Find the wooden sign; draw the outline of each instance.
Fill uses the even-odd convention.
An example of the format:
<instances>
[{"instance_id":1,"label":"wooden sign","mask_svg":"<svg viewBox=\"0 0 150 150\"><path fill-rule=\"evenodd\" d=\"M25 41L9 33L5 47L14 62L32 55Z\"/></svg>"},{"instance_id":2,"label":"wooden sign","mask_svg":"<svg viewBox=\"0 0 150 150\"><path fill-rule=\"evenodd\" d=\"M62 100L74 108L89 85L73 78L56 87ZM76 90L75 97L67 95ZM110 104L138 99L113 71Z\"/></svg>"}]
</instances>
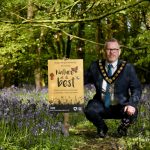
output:
<instances>
[{"instance_id":1,"label":"wooden sign","mask_svg":"<svg viewBox=\"0 0 150 150\"><path fill-rule=\"evenodd\" d=\"M53 111L71 112L75 112L82 111L82 107L84 102L84 96L83 77L83 60L81 59L70 59L64 60L66 59L62 60L48 60L48 93L50 106L50 110Z\"/></svg>"}]
</instances>

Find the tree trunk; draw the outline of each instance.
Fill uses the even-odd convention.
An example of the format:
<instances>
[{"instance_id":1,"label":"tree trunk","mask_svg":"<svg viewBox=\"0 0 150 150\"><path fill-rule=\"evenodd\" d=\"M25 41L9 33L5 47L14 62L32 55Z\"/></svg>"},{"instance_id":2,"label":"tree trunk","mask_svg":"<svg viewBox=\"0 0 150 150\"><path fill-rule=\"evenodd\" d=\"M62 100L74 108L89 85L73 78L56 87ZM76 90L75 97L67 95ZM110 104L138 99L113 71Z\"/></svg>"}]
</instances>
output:
<instances>
[{"instance_id":1,"label":"tree trunk","mask_svg":"<svg viewBox=\"0 0 150 150\"><path fill-rule=\"evenodd\" d=\"M32 19L33 17L33 5L32 0L28 0L28 6L27 15L27 19Z\"/></svg>"},{"instance_id":2,"label":"tree trunk","mask_svg":"<svg viewBox=\"0 0 150 150\"><path fill-rule=\"evenodd\" d=\"M55 33L55 34L54 38L55 36L55 40L57 47L57 56L60 58L66 57L66 53L65 49L66 51L65 47L65 43L62 32L59 32Z\"/></svg>"},{"instance_id":3,"label":"tree trunk","mask_svg":"<svg viewBox=\"0 0 150 150\"><path fill-rule=\"evenodd\" d=\"M3 88L4 86L4 78L5 80L3 72L1 70L0 73L0 88ZM2 64L1 66L0 64L0 71L3 67Z\"/></svg>"},{"instance_id":4,"label":"tree trunk","mask_svg":"<svg viewBox=\"0 0 150 150\"><path fill-rule=\"evenodd\" d=\"M70 36L68 36L67 43L66 54L66 58L69 58L70 57L71 47L71 41L72 41Z\"/></svg>"},{"instance_id":5,"label":"tree trunk","mask_svg":"<svg viewBox=\"0 0 150 150\"><path fill-rule=\"evenodd\" d=\"M84 59L85 55L85 48L84 50L85 46L84 48L85 44L85 42L81 40L79 40L77 46L77 54L78 58L83 59ZM85 34L84 31L85 23L79 23L78 32L78 37L83 38Z\"/></svg>"},{"instance_id":6,"label":"tree trunk","mask_svg":"<svg viewBox=\"0 0 150 150\"><path fill-rule=\"evenodd\" d=\"M104 42L103 38L104 40L103 32L102 34L102 29L101 20L98 20L96 26L97 24L96 29L96 42L99 43L103 43ZM101 45L96 45L96 50L99 58L102 58L103 56L103 51L102 53L103 46Z\"/></svg>"},{"instance_id":7,"label":"tree trunk","mask_svg":"<svg viewBox=\"0 0 150 150\"><path fill-rule=\"evenodd\" d=\"M35 71L34 69L35 80L36 90L41 90L44 85L45 85L44 80L42 76L41 65L41 61L40 61L42 45L43 40L44 36L44 28L41 27L41 32L40 36L39 40L40 38L40 43L37 49L36 53L37 55L36 62Z\"/></svg>"},{"instance_id":8,"label":"tree trunk","mask_svg":"<svg viewBox=\"0 0 150 150\"><path fill-rule=\"evenodd\" d=\"M84 59L85 55L85 42L84 41L79 39L77 46L77 54L78 58L83 59ZM85 32L84 33L85 23L84 22L80 22L78 28L78 37L83 38L84 38ZM81 4L81 7L79 8L80 10L79 14L81 11L80 18L83 19L84 17L82 13L86 8L86 3L84 0Z\"/></svg>"},{"instance_id":9,"label":"tree trunk","mask_svg":"<svg viewBox=\"0 0 150 150\"><path fill-rule=\"evenodd\" d=\"M40 56L41 58L40 54L41 55L42 42L44 31L41 27L41 32L40 36L39 40L40 38L40 43L38 47L37 48L36 52L37 56L35 62L35 68L34 72L35 84L36 90L40 90L43 86L44 85L42 81L43 81L41 71ZM28 0L28 6L27 15L27 19L33 19L33 5L32 0Z\"/></svg>"}]
</instances>

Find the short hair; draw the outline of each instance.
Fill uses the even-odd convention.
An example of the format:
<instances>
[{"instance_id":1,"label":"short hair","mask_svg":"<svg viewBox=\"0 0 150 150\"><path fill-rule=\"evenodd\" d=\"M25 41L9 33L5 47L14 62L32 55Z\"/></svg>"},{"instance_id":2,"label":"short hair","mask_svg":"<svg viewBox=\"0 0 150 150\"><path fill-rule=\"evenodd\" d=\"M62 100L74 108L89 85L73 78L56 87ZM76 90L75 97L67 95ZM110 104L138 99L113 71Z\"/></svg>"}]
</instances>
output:
<instances>
[{"instance_id":1,"label":"short hair","mask_svg":"<svg viewBox=\"0 0 150 150\"><path fill-rule=\"evenodd\" d=\"M105 42L104 47L105 50L106 48L108 43L111 42L117 42L119 46L120 44L120 43L117 39L113 38L112 38L110 39L109 39Z\"/></svg>"}]
</instances>

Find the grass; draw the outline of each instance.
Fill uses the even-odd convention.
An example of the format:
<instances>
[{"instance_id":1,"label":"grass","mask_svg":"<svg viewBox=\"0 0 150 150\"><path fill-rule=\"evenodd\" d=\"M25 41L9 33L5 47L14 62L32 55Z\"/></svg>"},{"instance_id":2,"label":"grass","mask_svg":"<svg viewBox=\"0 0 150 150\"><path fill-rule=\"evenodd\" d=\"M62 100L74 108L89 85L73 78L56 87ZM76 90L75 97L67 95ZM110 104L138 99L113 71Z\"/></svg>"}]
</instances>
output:
<instances>
[{"instance_id":1,"label":"grass","mask_svg":"<svg viewBox=\"0 0 150 150\"><path fill-rule=\"evenodd\" d=\"M129 132L129 136L120 138L117 138L115 135L117 127L120 121L118 120L107 120L106 122L109 128L108 135L109 136L104 139L98 138L96 138L96 128L89 122L85 120L84 119L80 122L74 127L71 128L70 131L71 136L74 136L74 139L77 139L77 137L80 137L80 141L76 140L76 144L74 148L74 149L79 150L79 149L84 150L100 150L98 149L107 150L113 150L111 149L118 150L118 149L125 150L134 150L132 149L139 150L149 150L150 144L150 126L145 118L139 118L139 119L136 124L135 124L130 128ZM142 125L145 122L147 122L148 124L145 125L147 126L143 131L143 133L140 129Z\"/></svg>"},{"instance_id":2,"label":"grass","mask_svg":"<svg viewBox=\"0 0 150 150\"><path fill-rule=\"evenodd\" d=\"M149 96L147 101L142 102L139 108L139 114L138 121L130 128L129 133L130 136L120 138L116 138L115 134L117 127L119 124L119 120L107 120L106 122L109 128L108 137L104 139L96 138L96 129L93 124L87 121L83 113L69 113L69 121L70 126L69 131L70 135L68 137L64 137L62 133L63 113L53 113L49 112L49 108L46 102L45 104L47 90L46 92L40 92L32 91L28 91L20 89L12 90L7 90L0 91L0 146L0 150L52 150L100 150L98 149L107 150L120 150L149 150L150 144L150 117L149 100Z\"/></svg>"}]
</instances>

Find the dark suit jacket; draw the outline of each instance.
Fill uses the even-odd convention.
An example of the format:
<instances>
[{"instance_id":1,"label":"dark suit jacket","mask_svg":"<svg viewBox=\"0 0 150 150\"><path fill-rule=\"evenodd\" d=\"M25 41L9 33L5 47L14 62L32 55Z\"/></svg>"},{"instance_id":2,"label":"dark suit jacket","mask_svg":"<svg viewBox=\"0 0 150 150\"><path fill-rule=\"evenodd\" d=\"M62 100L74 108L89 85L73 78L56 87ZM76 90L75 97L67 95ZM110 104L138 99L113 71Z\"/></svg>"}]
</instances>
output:
<instances>
[{"instance_id":1,"label":"dark suit jacket","mask_svg":"<svg viewBox=\"0 0 150 150\"><path fill-rule=\"evenodd\" d=\"M126 63L125 67L117 77L114 82L114 92L115 98L118 102L119 104L124 105L130 105L136 107L140 99L141 95L141 85L136 74L134 67L130 63ZM94 85L96 89L96 94L94 97L94 99L98 99L102 101L101 99L102 89L102 82L104 78L103 77L102 71L100 70L99 61L96 61L92 63L89 68L85 73L84 80L84 84L90 84L88 83L94 84ZM117 68L119 68L123 62L124 61L118 60L118 63ZM105 61L102 61L102 65L104 66L105 65Z\"/></svg>"}]
</instances>

